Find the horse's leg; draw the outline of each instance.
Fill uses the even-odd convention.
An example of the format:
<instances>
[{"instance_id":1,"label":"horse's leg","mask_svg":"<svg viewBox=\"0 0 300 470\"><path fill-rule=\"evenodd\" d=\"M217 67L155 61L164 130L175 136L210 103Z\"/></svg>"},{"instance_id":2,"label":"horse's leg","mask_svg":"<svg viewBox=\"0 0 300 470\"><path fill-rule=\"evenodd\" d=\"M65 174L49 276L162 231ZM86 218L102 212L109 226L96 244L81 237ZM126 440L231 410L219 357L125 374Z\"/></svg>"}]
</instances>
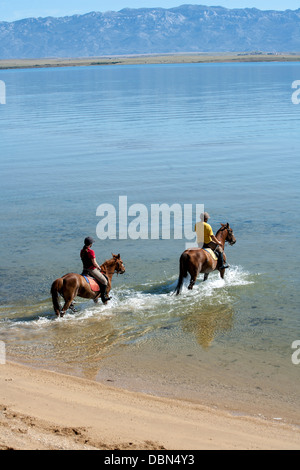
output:
<instances>
[{"instance_id":1,"label":"horse's leg","mask_svg":"<svg viewBox=\"0 0 300 470\"><path fill-rule=\"evenodd\" d=\"M73 298L68 298L70 299L65 299L65 303L60 313L60 316L63 317L72 304L72 302Z\"/></svg>"},{"instance_id":2,"label":"horse's leg","mask_svg":"<svg viewBox=\"0 0 300 470\"><path fill-rule=\"evenodd\" d=\"M69 307L72 311L74 313L78 312L77 311L75 307L74 302L72 302Z\"/></svg>"},{"instance_id":3,"label":"horse's leg","mask_svg":"<svg viewBox=\"0 0 300 470\"><path fill-rule=\"evenodd\" d=\"M189 270L189 272L191 276L190 285L189 283L188 289L191 290L192 290L195 283L196 282L199 271L199 270L193 267L193 268Z\"/></svg>"},{"instance_id":4,"label":"horse's leg","mask_svg":"<svg viewBox=\"0 0 300 470\"><path fill-rule=\"evenodd\" d=\"M63 297L65 302L63 307L61 311L60 310L60 315L62 318L70 307L73 312L74 306L72 303L78 292L78 286L76 280L70 284L67 287L65 283L64 282L63 289Z\"/></svg>"},{"instance_id":5,"label":"horse's leg","mask_svg":"<svg viewBox=\"0 0 300 470\"><path fill-rule=\"evenodd\" d=\"M204 281L206 281L208 279L209 273L205 273L204 276L203 282Z\"/></svg>"},{"instance_id":6,"label":"horse's leg","mask_svg":"<svg viewBox=\"0 0 300 470\"><path fill-rule=\"evenodd\" d=\"M224 279L225 271L225 269L220 270L222 269L219 270L221 278Z\"/></svg>"}]
</instances>

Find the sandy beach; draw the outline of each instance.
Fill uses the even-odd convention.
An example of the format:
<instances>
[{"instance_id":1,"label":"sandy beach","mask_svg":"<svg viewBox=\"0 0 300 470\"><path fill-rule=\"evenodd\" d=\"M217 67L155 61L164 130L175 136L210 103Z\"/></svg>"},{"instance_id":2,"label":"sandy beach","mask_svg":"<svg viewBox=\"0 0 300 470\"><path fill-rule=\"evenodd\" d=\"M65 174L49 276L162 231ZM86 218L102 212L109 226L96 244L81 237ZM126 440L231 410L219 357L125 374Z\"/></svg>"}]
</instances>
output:
<instances>
[{"instance_id":1,"label":"sandy beach","mask_svg":"<svg viewBox=\"0 0 300 470\"><path fill-rule=\"evenodd\" d=\"M242 416L233 416L228 413L190 402L156 397L113 388L96 382L43 370L35 369L13 363L0 364L0 449L31 450L155 450L193 450L266 449L270 450L291 449L300 449L300 429L278 422L269 422L263 419Z\"/></svg>"},{"instance_id":2,"label":"sandy beach","mask_svg":"<svg viewBox=\"0 0 300 470\"><path fill-rule=\"evenodd\" d=\"M26 59L14 59L0 60L0 69L16 69L58 67L91 66L120 65L164 64L207 63L223 63L246 62L298 62L300 59L300 54L277 53L279 54L257 53L232 53L228 54L222 53L217 54L205 53L182 53L180 54L153 54L145 55L115 56L76 58L48 58Z\"/></svg>"}]
</instances>

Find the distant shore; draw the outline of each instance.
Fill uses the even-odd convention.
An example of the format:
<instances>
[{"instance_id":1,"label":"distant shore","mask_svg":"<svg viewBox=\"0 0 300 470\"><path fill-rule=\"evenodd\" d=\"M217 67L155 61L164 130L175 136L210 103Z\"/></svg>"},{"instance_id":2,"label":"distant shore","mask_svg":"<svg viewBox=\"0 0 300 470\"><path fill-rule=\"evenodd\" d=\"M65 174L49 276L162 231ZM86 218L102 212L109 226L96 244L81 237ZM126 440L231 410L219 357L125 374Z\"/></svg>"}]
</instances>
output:
<instances>
[{"instance_id":1,"label":"distant shore","mask_svg":"<svg viewBox=\"0 0 300 470\"><path fill-rule=\"evenodd\" d=\"M81 58L62 58L14 59L0 60L0 70L36 68L59 67L91 66L120 65L157 64L212 63L258 62L300 62L300 54L287 54L283 53L279 54L265 53L237 53L233 54L217 53L213 54L205 53L183 53L181 54L158 54L142 55L116 56Z\"/></svg>"}]
</instances>

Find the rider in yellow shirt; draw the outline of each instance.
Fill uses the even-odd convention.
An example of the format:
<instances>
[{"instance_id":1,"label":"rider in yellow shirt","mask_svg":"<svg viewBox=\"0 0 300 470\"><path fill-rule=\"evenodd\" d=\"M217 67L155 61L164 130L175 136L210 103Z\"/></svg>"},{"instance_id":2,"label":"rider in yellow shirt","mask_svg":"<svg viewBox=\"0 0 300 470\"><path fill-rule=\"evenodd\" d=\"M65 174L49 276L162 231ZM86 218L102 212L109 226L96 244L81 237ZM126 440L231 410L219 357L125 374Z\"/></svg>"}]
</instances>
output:
<instances>
[{"instance_id":1,"label":"rider in yellow shirt","mask_svg":"<svg viewBox=\"0 0 300 470\"><path fill-rule=\"evenodd\" d=\"M215 252L218 257L220 265L219 269L224 269L229 267L225 262L224 264L223 250L219 243L218 239L214 236L212 228L207 222L210 217L208 213L204 212L199 216L201 221L195 224L195 231L197 235L197 243L200 248L211 248Z\"/></svg>"}]
</instances>

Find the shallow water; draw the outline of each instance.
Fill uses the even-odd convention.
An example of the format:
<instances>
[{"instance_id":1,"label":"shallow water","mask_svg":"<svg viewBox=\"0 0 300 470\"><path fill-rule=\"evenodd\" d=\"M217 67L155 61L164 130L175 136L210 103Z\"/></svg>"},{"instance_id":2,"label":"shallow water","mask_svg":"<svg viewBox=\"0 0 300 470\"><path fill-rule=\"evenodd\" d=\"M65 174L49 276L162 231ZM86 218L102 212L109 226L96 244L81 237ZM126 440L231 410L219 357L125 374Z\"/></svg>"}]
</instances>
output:
<instances>
[{"instance_id":1,"label":"shallow water","mask_svg":"<svg viewBox=\"0 0 300 470\"><path fill-rule=\"evenodd\" d=\"M0 340L5 341L8 359L103 381L110 380L116 385L148 392L206 401L218 406L222 403L232 409L264 414L266 409L298 423L300 418L298 398L299 366L293 365L291 344L299 337L298 264L296 237L299 227L299 107L291 103L291 83L300 77L299 64L233 64L150 66L112 66L13 71L1 72L0 79L6 82L7 104L0 107L1 133L1 199ZM187 240L97 240L94 246L100 262L119 252L126 266L126 274L113 277L112 301L106 306L77 298L77 313L68 313L62 320L54 317L49 291L52 281L66 272L80 272L79 250L86 234L96 237L98 204L110 203L117 207L121 195L128 196L128 206L139 202L149 209L153 203L203 204L210 213L214 232L223 223L230 222L238 241L235 246L225 248L231 266L223 282L215 272L205 284L199 280L192 293L185 288L179 298L173 295L178 275L178 260Z\"/></svg>"}]
</instances>

